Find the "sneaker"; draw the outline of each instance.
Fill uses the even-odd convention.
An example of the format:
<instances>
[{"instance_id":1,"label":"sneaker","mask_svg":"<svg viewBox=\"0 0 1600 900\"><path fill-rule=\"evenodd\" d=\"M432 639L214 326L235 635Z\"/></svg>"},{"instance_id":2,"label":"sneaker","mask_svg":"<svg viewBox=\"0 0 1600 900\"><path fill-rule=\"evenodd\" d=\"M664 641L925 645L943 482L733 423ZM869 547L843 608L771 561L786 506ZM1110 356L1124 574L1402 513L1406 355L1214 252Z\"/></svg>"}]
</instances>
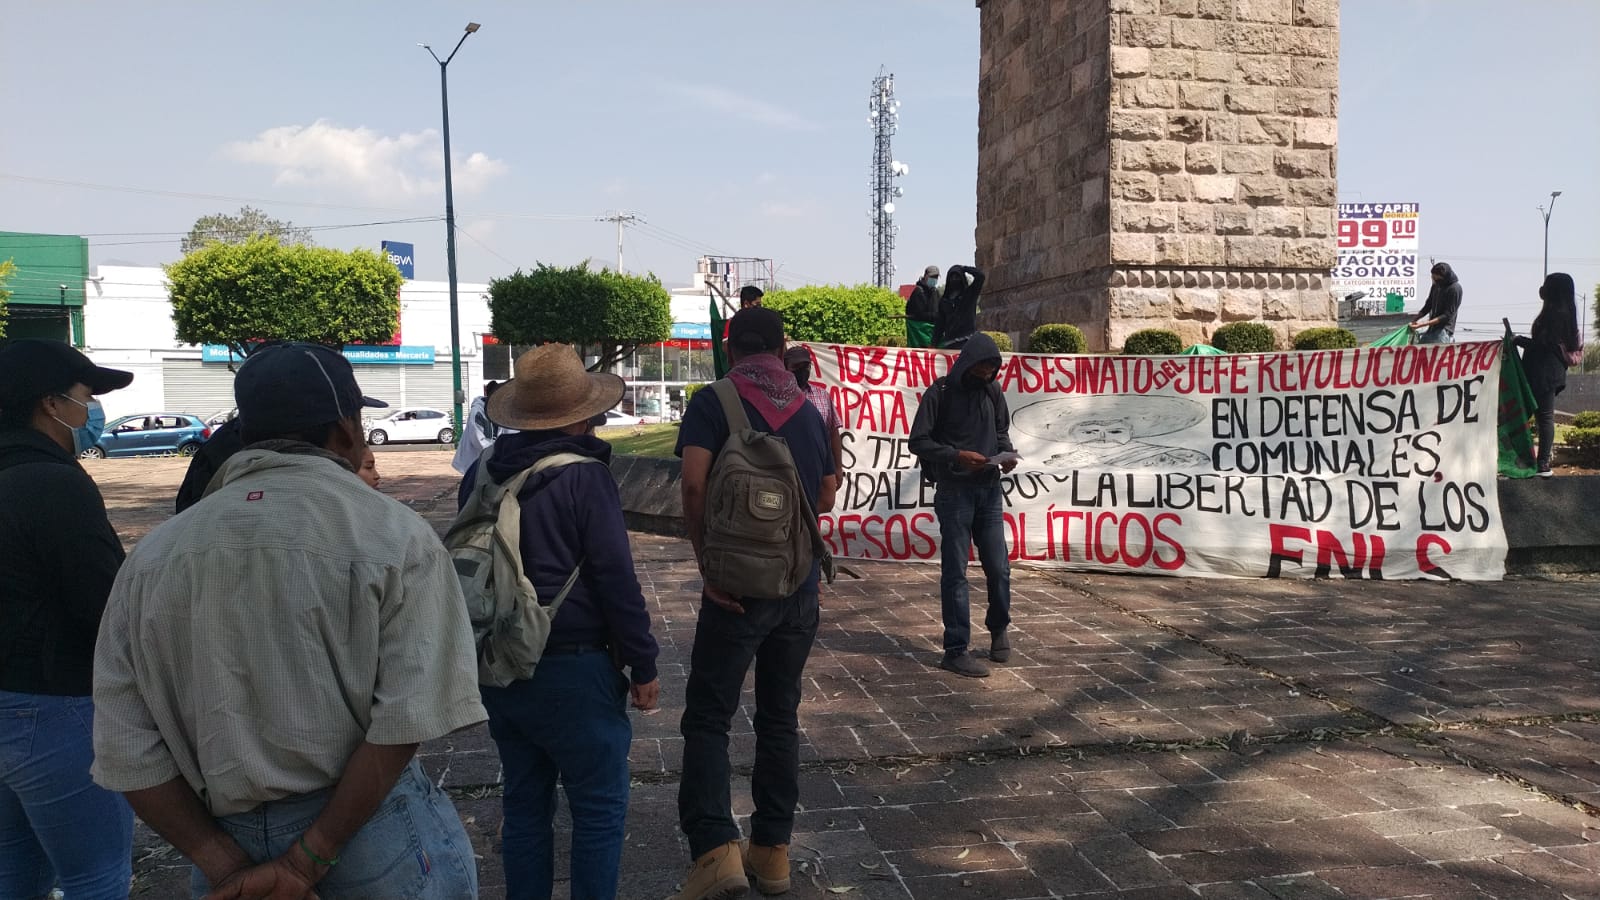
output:
<instances>
[{"instance_id":1,"label":"sneaker","mask_svg":"<svg viewBox=\"0 0 1600 900\"><path fill-rule=\"evenodd\" d=\"M991 643L989 657L993 663L1007 663L1010 657L1011 649L1007 630L1002 630L991 635Z\"/></svg>"},{"instance_id":2,"label":"sneaker","mask_svg":"<svg viewBox=\"0 0 1600 900\"><path fill-rule=\"evenodd\" d=\"M940 662L940 668L968 677L980 678L990 676L989 669L978 661L967 650L955 654L947 653Z\"/></svg>"},{"instance_id":3,"label":"sneaker","mask_svg":"<svg viewBox=\"0 0 1600 900\"><path fill-rule=\"evenodd\" d=\"M1538 477L1545 478L1553 477L1553 471L1551 465L1547 463L1543 463L1538 466L1537 473Z\"/></svg>"},{"instance_id":4,"label":"sneaker","mask_svg":"<svg viewBox=\"0 0 1600 900\"><path fill-rule=\"evenodd\" d=\"M744 840L741 845L745 873L760 893L770 896L785 893L789 890L791 883L788 844L772 846L756 845Z\"/></svg>"},{"instance_id":5,"label":"sneaker","mask_svg":"<svg viewBox=\"0 0 1600 900\"><path fill-rule=\"evenodd\" d=\"M732 841L710 851L698 858L690 871L680 892L672 900L732 900L746 896L749 890L749 883L745 874L739 841Z\"/></svg>"}]
</instances>

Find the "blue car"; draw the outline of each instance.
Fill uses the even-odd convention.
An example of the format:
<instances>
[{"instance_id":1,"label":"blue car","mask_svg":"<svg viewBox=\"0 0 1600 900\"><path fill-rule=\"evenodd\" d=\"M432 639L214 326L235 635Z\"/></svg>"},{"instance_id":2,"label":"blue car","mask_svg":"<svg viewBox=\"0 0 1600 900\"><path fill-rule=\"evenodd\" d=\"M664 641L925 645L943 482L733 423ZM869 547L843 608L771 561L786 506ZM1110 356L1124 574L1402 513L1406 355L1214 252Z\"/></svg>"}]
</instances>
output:
<instances>
[{"instance_id":1,"label":"blue car","mask_svg":"<svg viewBox=\"0 0 1600 900\"><path fill-rule=\"evenodd\" d=\"M179 456L192 456L211 435L212 429L198 417L186 414L148 413L122 417L110 422L98 443L79 454L84 458L96 458L175 454Z\"/></svg>"}]
</instances>

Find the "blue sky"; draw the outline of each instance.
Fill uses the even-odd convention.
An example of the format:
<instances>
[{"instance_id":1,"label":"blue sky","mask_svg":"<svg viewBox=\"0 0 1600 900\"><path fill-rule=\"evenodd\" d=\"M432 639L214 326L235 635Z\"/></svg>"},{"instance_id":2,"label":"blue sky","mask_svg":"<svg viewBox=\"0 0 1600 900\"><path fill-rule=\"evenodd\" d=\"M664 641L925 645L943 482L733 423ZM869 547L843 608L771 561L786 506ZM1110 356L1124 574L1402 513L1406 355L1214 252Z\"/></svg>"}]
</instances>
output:
<instances>
[{"instance_id":1,"label":"blue sky","mask_svg":"<svg viewBox=\"0 0 1600 900\"><path fill-rule=\"evenodd\" d=\"M784 283L869 279L867 91L881 64L893 72L902 109L895 154L912 168L897 210L899 280L911 281L923 265L970 259L973 249L979 13L968 0L813 0L807 3L276 3L6 4L7 53L0 55L0 103L7 131L0 176L0 229L91 234L91 262L157 264L177 257L177 239L197 217L253 199L271 214L318 228L321 244L372 247L385 238L416 243L419 278L444 278L444 227L438 220L347 229L357 223L441 215L438 68L416 42L447 52L468 19L483 23L449 68L461 279L479 282L540 261L614 260L615 227L593 219L623 209L648 223L627 232L626 267L685 282L700 251L776 258ZM1563 190L1550 227L1552 268L1572 271L1584 292L1600 280L1600 99L1600 5L1589 0L1344 0L1339 167L1342 200L1422 202L1422 253L1455 263L1467 290L1463 323L1493 331L1502 315L1524 324L1537 308L1542 226L1535 208L1553 190Z\"/></svg>"}]
</instances>

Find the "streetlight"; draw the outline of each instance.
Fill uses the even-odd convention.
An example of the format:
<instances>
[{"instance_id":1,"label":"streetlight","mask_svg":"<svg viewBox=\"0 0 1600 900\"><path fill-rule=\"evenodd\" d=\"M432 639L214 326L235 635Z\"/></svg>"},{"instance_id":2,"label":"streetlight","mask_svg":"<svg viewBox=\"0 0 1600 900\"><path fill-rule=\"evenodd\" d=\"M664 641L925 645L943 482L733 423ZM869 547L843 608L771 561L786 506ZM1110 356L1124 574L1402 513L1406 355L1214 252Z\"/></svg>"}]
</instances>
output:
<instances>
[{"instance_id":1,"label":"streetlight","mask_svg":"<svg viewBox=\"0 0 1600 900\"><path fill-rule=\"evenodd\" d=\"M1542 205L1538 208L1541 213L1544 223L1544 275L1548 276L1548 246L1549 224L1555 201L1563 193L1559 190L1551 192L1549 208Z\"/></svg>"},{"instance_id":2,"label":"streetlight","mask_svg":"<svg viewBox=\"0 0 1600 900\"><path fill-rule=\"evenodd\" d=\"M480 29L479 23L469 22L456 46L445 59L440 60L429 44L418 44L428 51L440 67L443 132L444 176L446 212L448 281L449 287L449 308L453 389L453 428L458 441L462 433L464 396L460 353L455 234L448 106L447 67L467 37Z\"/></svg>"}]
</instances>

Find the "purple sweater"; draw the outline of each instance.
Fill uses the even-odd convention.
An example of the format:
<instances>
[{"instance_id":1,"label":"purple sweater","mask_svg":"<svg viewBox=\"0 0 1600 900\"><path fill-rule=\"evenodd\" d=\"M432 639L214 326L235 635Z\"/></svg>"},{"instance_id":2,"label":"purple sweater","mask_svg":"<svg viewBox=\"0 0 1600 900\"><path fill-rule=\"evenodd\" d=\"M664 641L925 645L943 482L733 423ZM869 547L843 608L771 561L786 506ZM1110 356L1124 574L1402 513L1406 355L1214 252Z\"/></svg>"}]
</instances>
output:
<instances>
[{"instance_id":1,"label":"purple sweater","mask_svg":"<svg viewBox=\"0 0 1600 900\"><path fill-rule=\"evenodd\" d=\"M519 495L522 513L521 552L529 579L546 602L554 598L580 559L584 560L581 575L554 618L549 642L602 642L610 644L617 659L631 670L632 683L645 684L656 679L658 646L650 630L651 618L635 570L617 487L609 471L611 445L597 438L546 431L505 434L496 441L488 469L496 483L501 483L550 454L569 452L595 458L605 465L568 465L531 476ZM458 508L472 490L477 473L476 465L464 476L458 496Z\"/></svg>"}]
</instances>

